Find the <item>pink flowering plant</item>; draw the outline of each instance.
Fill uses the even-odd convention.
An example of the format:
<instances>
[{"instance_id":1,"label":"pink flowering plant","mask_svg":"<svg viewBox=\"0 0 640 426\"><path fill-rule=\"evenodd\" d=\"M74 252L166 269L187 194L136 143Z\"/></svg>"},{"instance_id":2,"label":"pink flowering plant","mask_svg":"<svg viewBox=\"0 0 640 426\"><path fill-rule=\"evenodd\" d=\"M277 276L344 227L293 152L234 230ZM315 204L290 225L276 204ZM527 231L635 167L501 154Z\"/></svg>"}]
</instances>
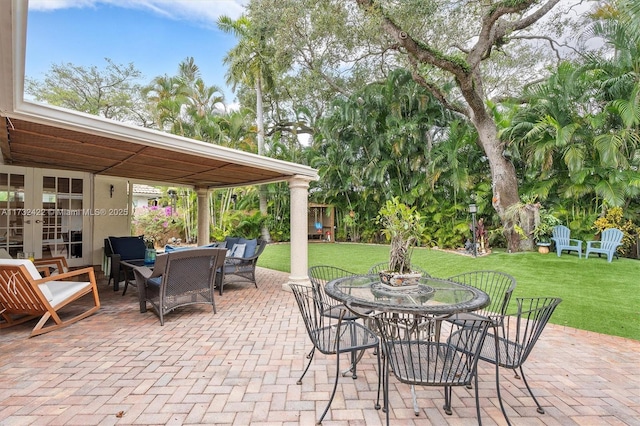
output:
<instances>
[{"instance_id":1,"label":"pink flowering plant","mask_svg":"<svg viewBox=\"0 0 640 426\"><path fill-rule=\"evenodd\" d=\"M182 228L181 221L172 210L171 206L163 207L153 206L143 207L141 212L136 213L136 215L133 219L133 231L134 235L138 235L143 234L147 243L157 246L163 246L170 237L179 235Z\"/></svg>"}]
</instances>

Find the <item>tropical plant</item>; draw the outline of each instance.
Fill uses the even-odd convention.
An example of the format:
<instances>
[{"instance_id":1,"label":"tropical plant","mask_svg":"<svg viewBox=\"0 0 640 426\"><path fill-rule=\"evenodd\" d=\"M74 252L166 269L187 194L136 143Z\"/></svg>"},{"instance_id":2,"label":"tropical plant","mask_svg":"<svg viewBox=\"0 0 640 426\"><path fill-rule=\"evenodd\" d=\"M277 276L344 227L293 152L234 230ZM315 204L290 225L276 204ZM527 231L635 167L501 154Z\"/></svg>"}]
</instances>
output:
<instances>
[{"instance_id":1,"label":"tropical plant","mask_svg":"<svg viewBox=\"0 0 640 426\"><path fill-rule=\"evenodd\" d=\"M422 216L417 212L415 207L410 207L400 201L398 197L394 197L388 200L379 211L378 222L382 227L382 232L390 242L389 265L388 272L407 273L412 272L411 265L411 256L413 247L419 242L424 228Z\"/></svg>"},{"instance_id":2,"label":"tropical plant","mask_svg":"<svg viewBox=\"0 0 640 426\"><path fill-rule=\"evenodd\" d=\"M549 243L551 240L553 230L553 226L554 227L561 224L561 221L557 218L550 212L542 207L539 211L539 220L535 227L533 231L533 236L534 240L538 243Z\"/></svg>"},{"instance_id":3,"label":"tropical plant","mask_svg":"<svg viewBox=\"0 0 640 426\"><path fill-rule=\"evenodd\" d=\"M148 207L143 207L144 211L134 217L132 222L133 234L143 234L147 243L158 247L164 246L169 238L175 236L180 236L180 231L183 226L180 219L176 219L170 206L165 207L153 206Z\"/></svg>"},{"instance_id":4,"label":"tropical plant","mask_svg":"<svg viewBox=\"0 0 640 426\"><path fill-rule=\"evenodd\" d=\"M600 217L594 222L593 227L599 235L604 229L617 228L623 232L622 246L618 249L623 255L633 255L630 251L631 247L637 244L638 238L640 234L640 226L635 225L631 220L624 220L623 209L619 207L612 207L607 210L605 214Z\"/></svg>"}]
</instances>

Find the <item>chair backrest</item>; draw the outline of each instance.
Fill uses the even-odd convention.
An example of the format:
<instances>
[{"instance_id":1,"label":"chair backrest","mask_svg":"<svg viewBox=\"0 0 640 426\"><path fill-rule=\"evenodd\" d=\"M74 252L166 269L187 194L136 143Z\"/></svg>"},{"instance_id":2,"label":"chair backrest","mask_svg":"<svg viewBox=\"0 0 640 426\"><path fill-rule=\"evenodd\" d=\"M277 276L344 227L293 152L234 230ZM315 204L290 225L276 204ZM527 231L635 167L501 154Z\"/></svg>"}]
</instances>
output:
<instances>
[{"instance_id":1,"label":"chair backrest","mask_svg":"<svg viewBox=\"0 0 640 426\"><path fill-rule=\"evenodd\" d=\"M267 242L266 240L258 239L257 244L257 246L253 255L256 259L260 256L266 247L267 246Z\"/></svg>"},{"instance_id":2,"label":"chair backrest","mask_svg":"<svg viewBox=\"0 0 640 426\"><path fill-rule=\"evenodd\" d=\"M336 325L341 324L341 318L336 318L332 316L326 316L321 314L325 309L331 309L331 307L325 305L324 301L320 299L317 293L312 287L299 284L289 284L298 306L309 337L315 347L322 352L326 353L325 346L323 341L331 331L332 323Z\"/></svg>"},{"instance_id":3,"label":"chair backrest","mask_svg":"<svg viewBox=\"0 0 640 426\"><path fill-rule=\"evenodd\" d=\"M368 273L369 274L376 274L382 271L390 269L389 268L389 263L387 262L381 262L376 264L375 264L369 268ZM412 263L411 268L412 270L421 273L423 277L431 277L431 275L422 268L414 265Z\"/></svg>"},{"instance_id":4,"label":"chair backrest","mask_svg":"<svg viewBox=\"0 0 640 426\"><path fill-rule=\"evenodd\" d=\"M313 266L308 269L308 273L312 286L318 297L322 299L325 303L336 306L341 303L327 296L324 289L327 283L336 279L357 275L354 273L337 267L325 265L316 265L318 266Z\"/></svg>"},{"instance_id":5,"label":"chair backrest","mask_svg":"<svg viewBox=\"0 0 640 426\"><path fill-rule=\"evenodd\" d=\"M490 304L482 310L476 311L487 315L496 314L501 315L505 315L510 300L513 292L516 286L516 281L514 277L508 274L499 271L485 270L468 272L456 275L448 278L450 280L480 289L489 295L490 299Z\"/></svg>"},{"instance_id":6,"label":"chair backrest","mask_svg":"<svg viewBox=\"0 0 640 426\"><path fill-rule=\"evenodd\" d=\"M242 255L233 257L246 258L257 258L263 251L267 244L266 240L258 239L247 239L239 237L234 237L226 236L224 242L226 243L226 247L230 252L234 252L234 246L243 245Z\"/></svg>"},{"instance_id":7,"label":"chair backrest","mask_svg":"<svg viewBox=\"0 0 640 426\"><path fill-rule=\"evenodd\" d=\"M109 251L113 254L119 254L121 259L122 260L145 259L146 246L144 240L144 236L125 236L121 237L109 236L105 244L105 254Z\"/></svg>"},{"instance_id":8,"label":"chair backrest","mask_svg":"<svg viewBox=\"0 0 640 426\"><path fill-rule=\"evenodd\" d=\"M0 266L24 266L32 280L38 280L42 278L36 267L32 261L28 259L0 259Z\"/></svg>"},{"instance_id":9,"label":"chair backrest","mask_svg":"<svg viewBox=\"0 0 640 426\"><path fill-rule=\"evenodd\" d=\"M163 296L180 295L205 288L209 288L213 289L215 282L215 276L220 257L224 258L226 253L226 249L210 248L205 249L196 249L175 251L162 255L161 263L166 262L162 276L162 287L164 292ZM154 276L156 271L154 266ZM158 263L157 267L161 267Z\"/></svg>"},{"instance_id":10,"label":"chair backrest","mask_svg":"<svg viewBox=\"0 0 640 426\"><path fill-rule=\"evenodd\" d=\"M44 304L44 300L53 301L53 295L45 285L37 285L33 282L42 278L33 263L27 259L0 259L0 307L10 313L37 315L46 312L48 308Z\"/></svg>"},{"instance_id":11,"label":"chair backrest","mask_svg":"<svg viewBox=\"0 0 640 426\"><path fill-rule=\"evenodd\" d=\"M565 245L568 244L570 237L570 229L563 225L557 225L552 228L552 237L557 243Z\"/></svg>"},{"instance_id":12,"label":"chair backrest","mask_svg":"<svg viewBox=\"0 0 640 426\"><path fill-rule=\"evenodd\" d=\"M353 321L347 319L348 312L345 308L337 309L320 298L311 286L296 284L289 284L298 306L309 337L315 348L324 354L328 355L352 351L361 349L377 347L378 339L372 331ZM335 311L337 315L327 314Z\"/></svg>"},{"instance_id":13,"label":"chair backrest","mask_svg":"<svg viewBox=\"0 0 640 426\"><path fill-rule=\"evenodd\" d=\"M608 250L614 250L621 244L623 236L623 232L616 228L610 228L602 231L600 241L601 243L600 248Z\"/></svg>"},{"instance_id":14,"label":"chair backrest","mask_svg":"<svg viewBox=\"0 0 640 426\"><path fill-rule=\"evenodd\" d=\"M516 298L518 308L516 316L509 316L502 330L503 336L500 336L506 344L504 348L505 352L500 355L500 364L507 363L512 368L516 368L523 364L531 352L554 311L563 299L548 297L540 297L538 298ZM515 320L515 327L513 323Z\"/></svg>"},{"instance_id":15,"label":"chair backrest","mask_svg":"<svg viewBox=\"0 0 640 426\"><path fill-rule=\"evenodd\" d=\"M336 279L341 278L357 275L358 274L337 267L325 265L316 265L318 266L313 266L308 269L309 278L313 284L320 286L324 286L329 282Z\"/></svg>"},{"instance_id":16,"label":"chair backrest","mask_svg":"<svg viewBox=\"0 0 640 426\"><path fill-rule=\"evenodd\" d=\"M392 312L384 312L376 315L375 320L379 335L384 345L384 353L395 376L403 383L419 385L463 385L470 384L474 376L477 362L490 322L486 319L470 319L461 321L461 325L465 332L458 335L453 345L450 341L448 333L435 331L440 329L438 322L442 320L427 316L413 315L398 315Z\"/></svg>"}]
</instances>

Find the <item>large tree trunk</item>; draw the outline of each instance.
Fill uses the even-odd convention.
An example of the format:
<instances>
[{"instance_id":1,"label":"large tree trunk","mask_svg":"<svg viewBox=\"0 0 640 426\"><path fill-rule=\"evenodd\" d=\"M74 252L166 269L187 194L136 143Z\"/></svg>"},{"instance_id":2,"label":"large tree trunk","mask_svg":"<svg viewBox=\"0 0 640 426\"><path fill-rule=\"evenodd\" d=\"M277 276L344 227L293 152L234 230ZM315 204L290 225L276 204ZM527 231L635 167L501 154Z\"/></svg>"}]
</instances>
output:
<instances>
[{"instance_id":1,"label":"large tree trunk","mask_svg":"<svg viewBox=\"0 0 640 426\"><path fill-rule=\"evenodd\" d=\"M492 205L500 217L504 230L504 234L507 241L507 248L512 252L520 251L521 247L519 234L515 230L514 225L520 225L514 222L514 216L508 213L509 208L520 203L517 178L513 163L503 156L503 145L498 139L496 126L493 120L485 114L479 114L480 118L474 114L473 123L478 132L480 143L487 157L490 167L492 183Z\"/></svg>"}]
</instances>

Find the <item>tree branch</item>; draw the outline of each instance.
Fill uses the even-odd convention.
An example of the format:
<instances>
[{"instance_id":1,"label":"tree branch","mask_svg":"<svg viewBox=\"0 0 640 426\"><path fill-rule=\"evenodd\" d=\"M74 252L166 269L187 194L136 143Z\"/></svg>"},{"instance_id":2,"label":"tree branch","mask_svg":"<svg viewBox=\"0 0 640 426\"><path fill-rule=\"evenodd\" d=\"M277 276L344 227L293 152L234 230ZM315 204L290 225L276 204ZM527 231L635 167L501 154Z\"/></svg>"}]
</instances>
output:
<instances>
[{"instance_id":1,"label":"tree branch","mask_svg":"<svg viewBox=\"0 0 640 426\"><path fill-rule=\"evenodd\" d=\"M269 137L278 132L286 132L298 134L308 134L312 135L316 133L313 128L308 126L302 122L298 121L285 121L283 122L278 122L273 125L268 132L264 133ZM294 133L293 129L297 129Z\"/></svg>"},{"instance_id":2,"label":"tree branch","mask_svg":"<svg viewBox=\"0 0 640 426\"><path fill-rule=\"evenodd\" d=\"M515 36L510 39L527 39L534 40L538 39L547 41L557 57L558 61L562 60L559 50L554 46L563 47L571 50L575 53L581 56L585 56L575 48L565 43L559 43L555 40L547 36L535 35L537 36L527 36L523 35L521 36Z\"/></svg>"},{"instance_id":3,"label":"tree branch","mask_svg":"<svg viewBox=\"0 0 640 426\"><path fill-rule=\"evenodd\" d=\"M414 57L420 62L432 65L445 71L449 72L461 80L468 78L470 69L465 62L459 59L448 57L441 52L436 51L424 43L420 43L407 33L400 28L391 18L386 15L379 4L374 0L356 0L357 4L362 8L381 17L381 25L384 30L396 40L397 44L406 50L409 55Z\"/></svg>"},{"instance_id":4,"label":"tree branch","mask_svg":"<svg viewBox=\"0 0 640 426\"><path fill-rule=\"evenodd\" d=\"M502 39L509 33L526 28L536 22L552 9L561 0L549 0L542 6L530 14L517 21L509 21L499 20L505 15L522 12L537 2L537 0L505 0L501 3L497 3L494 7L482 20L482 27L478 37L478 41L469 54L468 61L472 68L478 65L482 60L487 59L490 55L491 50L494 45L500 44Z\"/></svg>"},{"instance_id":5,"label":"tree branch","mask_svg":"<svg viewBox=\"0 0 640 426\"><path fill-rule=\"evenodd\" d=\"M450 110L461 114L467 116L467 112L462 108L452 104L447 100L444 94L437 86L432 83L426 81L426 80L418 71L418 64L417 60L413 57L409 55L409 59L411 66L411 72L413 80L421 86L427 89L445 108Z\"/></svg>"}]
</instances>

